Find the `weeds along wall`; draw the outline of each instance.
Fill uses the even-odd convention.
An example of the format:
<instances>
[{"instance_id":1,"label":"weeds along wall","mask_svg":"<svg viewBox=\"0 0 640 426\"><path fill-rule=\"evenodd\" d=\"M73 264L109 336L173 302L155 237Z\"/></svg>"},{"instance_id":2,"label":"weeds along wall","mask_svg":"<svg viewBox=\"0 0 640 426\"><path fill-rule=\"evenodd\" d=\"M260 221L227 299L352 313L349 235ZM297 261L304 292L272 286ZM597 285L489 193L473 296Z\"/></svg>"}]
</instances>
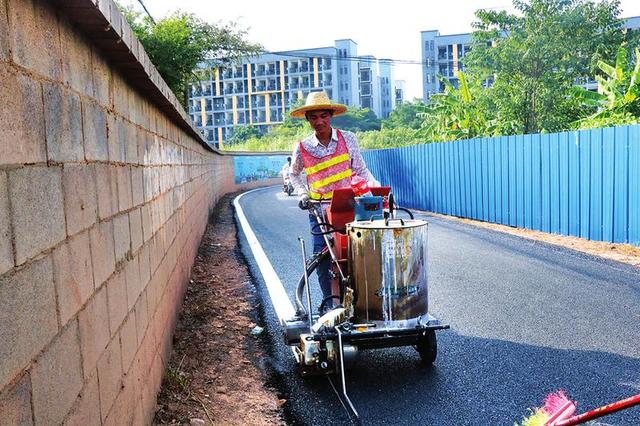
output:
<instances>
[{"instance_id":1,"label":"weeds along wall","mask_svg":"<svg viewBox=\"0 0 640 426\"><path fill-rule=\"evenodd\" d=\"M465 140L365 152L364 157L375 176L385 184L391 185L400 203L408 207L489 222L594 240L640 245L640 126L635 125L549 134L538 134Z\"/></svg>"},{"instance_id":2,"label":"weeds along wall","mask_svg":"<svg viewBox=\"0 0 640 426\"><path fill-rule=\"evenodd\" d=\"M111 0L44 1L40 0L0 0L0 424L149 424L153 416L156 396L171 347L171 338L190 270L210 211L224 193L234 190L233 157L221 155L207 146L155 69Z\"/></svg>"}]
</instances>

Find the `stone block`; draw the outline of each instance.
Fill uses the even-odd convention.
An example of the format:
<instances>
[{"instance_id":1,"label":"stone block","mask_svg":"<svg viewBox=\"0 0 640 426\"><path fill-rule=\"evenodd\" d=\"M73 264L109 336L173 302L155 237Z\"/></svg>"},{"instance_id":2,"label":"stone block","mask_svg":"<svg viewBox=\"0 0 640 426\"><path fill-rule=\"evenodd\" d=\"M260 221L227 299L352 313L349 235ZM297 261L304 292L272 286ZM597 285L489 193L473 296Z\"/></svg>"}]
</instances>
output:
<instances>
[{"instance_id":1,"label":"stone block","mask_svg":"<svg viewBox=\"0 0 640 426\"><path fill-rule=\"evenodd\" d=\"M67 235L71 236L92 226L97 220L97 201L96 186L94 174L94 168L85 164L76 165L72 164L70 165L65 165L63 171L63 181L65 212L67 228Z\"/></svg>"},{"instance_id":2,"label":"stone block","mask_svg":"<svg viewBox=\"0 0 640 426\"><path fill-rule=\"evenodd\" d=\"M42 89L40 83L18 73L4 62L0 62L0 111L0 165L46 162L46 147L43 106L42 101Z\"/></svg>"},{"instance_id":3,"label":"stone block","mask_svg":"<svg viewBox=\"0 0 640 426\"><path fill-rule=\"evenodd\" d=\"M8 172L9 193L11 209L11 214L15 244L16 265L19 265L43 251L52 247L64 239L66 235L62 191L62 173L60 168L56 167L29 166Z\"/></svg>"},{"instance_id":4,"label":"stone block","mask_svg":"<svg viewBox=\"0 0 640 426\"><path fill-rule=\"evenodd\" d=\"M52 253L54 277L57 294L58 311L60 316L60 322L63 326L77 313L93 293L94 287L89 233L85 232L71 238Z\"/></svg>"},{"instance_id":5,"label":"stone block","mask_svg":"<svg viewBox=\"0 0 640 426\"><path fill-rule=\"evenodd\" d=\"M135 405L137 402L137 395L131 394L127 391L124 391L119 394L114 402L110 411L102 426L121 426L122 422L122 419L127 419L132 423L127 423L133 426L133 421Z\"/></svg>"},{"instance_id":6,"label":"stone block","mask_svg":"<svg viewBox=\"0 0 640 426\"><path fill-rule=\"evenodd\" d=\"M8 25L6 3L2 0L0 3L0 61L8 61L10 58L9 27Z\"/></svg>"},{"instance_id":7,"label":"stone block","mask_svg":"<svg viewBox=\"0 0 640 426\"><path fill-rule=\"evenodd\" d=\"M139 164L137 141L138 128L134 124L127 123L127 136L124 142L126 155L126 162L132 164Z\"/></svg>"},{"instance_id":8,"label":"stone block","mask_svg":"<svg viewBox=\"0 0 640 426\"><path fill-rule=\"evenodd\" d=\"M111 341L99 360L97 365L101 412L101 418L104 420L109 412L121 388L122 380L122 371L120 345L119 339L116 338ZM120 421L125 420L121 418Z\"/></svg>"},{"instance_id":9,"label":"stone block","mask_svg":"<svg viewBox=\"0 0 640 426\"><path fill-rule=\"evenodd\" d=\"M136 322L135 312L131 311L124 321L119 333L121 346L123 373L127 374L137 351L138 345Z\"/></svg>"},{"instance_id":10,"label":"stone block","mask_svg":"<svg viewBox=\"0 0 640 426\"><path fill-rule=\"evenodd\" d=\"M110 339L108 316L107 293L105 287L94 294L83 310L79 313L78 318L81 350L82 354L84 376L86 378L94 373L98 360L104 351Z\"/></svg>"},{"instance_id":11,"label":"stone block","mask_svg":"<svg viewBox=\"0 0 640 426\"><path fill-rule=\"evenodd\" d=\"M13 59L16 63L34 72L45 76L56 81L61 81L61 56L59 27L55 9L49 2L42 0L8 0L8 13L10 25L10 43Z\"/></svg>"},{"instance_id":12,"label":"stone block","mask_svg":"<svg viewBox=\"0 0 640 426\"><path fill-rule=\"evenodd\" d=\"M151 206L148 202L141 207L142 224L143 234L143 238L144 242L148 241L152 238L153 234L153 227L151 215Z\"/></svg>"},{"instance_id":13,"label":"stone block","mask_svg":"<svg viewBox=\"0 0 640 426\"><path fill-rule=\"evenodd\" d=\"M112 97L113 107L116 112L126 118L130 118L129 110L129 106L128 93L130 89L127 84L119 73L114 73L111 78L112 90Z\"/></svg>"},{"instance_id":14,"label":"stone block","mask_svg":"<svg viewBox=\"0 0 640 426\"><path fill-rule=\"evenodd\" d=\"M51 257L33 263L13 274L6 274L0 277L0 340L0 390L29 364L34 356L57 334L58 327Z\"/></svg>"},{"instance_id":15,"label":"stone block","mask_svg":"<svg viewBox=\"0 0 640 426\"><path fill-rule=\"evenodd\" d=\"M118 199L119 211L126 211L132 207L132 194L131 175L131 171L129 166L122 166L117 168L118 194Z\"/></svg>"},{"instance_id":16,"label":"stone block","mask_svg":"<svg viewBox=\"0 0 640 426\"><path fill-rule=\"evenodd\" d=\"M14 261L12 243L12 236L10 218L9 201L7 177L5 171L0 171L0 275L14 267Z\"/></svg>"},{"instance_id":17,"label":"stone block","mask_svg":"<svg viewBox=\"0 0 640 426\"><path fill-rule=\"evenodd\" d=\"M113 337L116 333L127 315L128 311L127 294L127 287L124 272L120 271L112 276L110 280L106 283L109 315L109 321L110 335Z\"/></svg>"},{"instance_id":18,"label":"stone block","mask_svg":"<svg viewBox=\"0 0 640 426\"><path fill-rule=\"evenodd\" d=\"M133 253L136 253L143 243L143 233L142 224L141 209L136 209L129 212L129 219L131 235L131 249Z\"/></svg>"},{"instance_id":19,"label":"stone block","mask_svg":"<svg viewBox=\"0 0 640 426\"><path fill-rule=\"evenodd\" d=\"M77 162L84 160L84 154L82 126L81 103L79 97L59 84L43 83L44 105L44 116L46 132L47 152L49 161L56 162Z\"/></svg>"},{"instance_id":20,"label":"stone block","mask_svg":"<svg viewBox=\"0 0 640 426\"><path fill-rule=\"evenodd\" d=\"M62 18L60 35L62 50L62 67L63 81L73 89L88 97L93 97L94 93L92 76L91 47L80 32L74 25Z\"/></svg>"},{"instance_id":21,"label":"stone block","mask_svg":"<svg viewBox=\"0 0 640 426\"><path fill-rule=\"evenodd\" d=\"M90 233L91 252L95 287L98 288L108 279L115 269L115 260L113 226L112 221L102 222L91 228Z\"/></svg>"},{"instance_id":22,"label":"stone block","mask_svg":"<svg viewBox=\"0 0 640 426\"><path fill-rule=\"evenodd\" d=\"M141 204L145 201L144 192L143 171L142 167L132 167L131 170L132 192L132 202L133 206L137 206Z\"/></svg>"},{"instance_id":23,"label":"stone block","mask_svg":"<svg viewBox=\"0 0 640 426\"><path fill-rule=\"evenodd\" d=\"M126 213L116 216L113 220L114 228L115 258L116 264L130 257L131 245L131 234L129 224L129 215Z\"/></svg>"},{"instance_id":24,"label":"stone block","mask_svg":"<svg viewBox=\"0 0 640 426\"><path fill-rule=\"evenodd\" d=\"M31 403L31 383L29 375L25 375L12 387L0 394L0 413L2 413L2 424L28 426L33 425Z\"/></svg>"},{"instance_id":25,"label":"stone block","mask_svg":"<svg viewBox=\"0 0 640 426\"><path fill-rule=\"evenodd\" d=\"M99 105L90 101L82 101L82 115L84 138L85 158L90 161L109 161L109 155L107 137L107 114L103 108Z\"/></svg>"},{"instance_id":26,"label":"stone block","mask_svg":"<svg viewBox=\"0 0 640 426\"><path fill-rule=\"evenodd\" d=\"M119 117L114 114L108 114L108 140L109 160L113 163L121 163L125 161L124 141L126 140L126 134L127 124Z\"/></svg>"},{"instance_id":27,"label":"stone block","mask_svg":"<svg viewBox=\"0 0 640 426\"><path fill-rule=\"evenodd\" d=\"M106 60L101 55L100 50L94 48L92 51L92 74L94 93L94 97L101 106L112 108L112 103L110 99L109 90L111 83L112 75L111 68Z\"/></svg>"},{"instance_id":28,"label":"stone block","mask_svg":"<svg viewBox=\"0 0 640 426\"><path fill-rule=\"evenodd\" d=\"M137 258L134 258L126 263L124 266L124 270L126 278L127 284L127 292L128 310L130 311L134 306L141 292L141 288L139 268L139 263Z\"/></svg>"},{"instance_id":29,"label":"stone block","mask_svg":"<svg viewBox=\"0 0 640 426\"><path fill-rule=\"evenodd\" d=\"M101 423L99 393L97 375L97 373L91 376L86 382L81 395L80 396L68 416L63 423L64 426L77 426L98 425Z\"/></svg>"},{"instance_id":30,"label":"stone block","mask_svg":"<svg viewBox=\"0 0 640 426\"><path fill-rule=\"evenodd\" d=\"M95 164L94 166L96 179L98 212L100 219L104 219L110 217L118 212L118 200L117 177L117 172L115 167L105 164Z\"/></svg>"},{"instance_id":31,"label":"stone block","mask_svg":"<svg viewBox=\"0 0 640 426\"><path fill-rule=\"evenodd\" d=\"M77 321L72 321L53 342L49 348L38 358L33 367L31 372L34 416L36 424L60 424L74 403L83 387L83 379Z\"/></svg>"},{"instance_id":32,"label":"stone block","mask_svg":"<svg viewBox=\"0 0 640 426\"><path fill-rule=\"evenodd\" d=\"M143 292L136 302L134 309L135 309L136 325L136 333L140 341L142 341L146 333L147 328L149 321L147 301L146 292Z\"/></svg>"}]
</instances>

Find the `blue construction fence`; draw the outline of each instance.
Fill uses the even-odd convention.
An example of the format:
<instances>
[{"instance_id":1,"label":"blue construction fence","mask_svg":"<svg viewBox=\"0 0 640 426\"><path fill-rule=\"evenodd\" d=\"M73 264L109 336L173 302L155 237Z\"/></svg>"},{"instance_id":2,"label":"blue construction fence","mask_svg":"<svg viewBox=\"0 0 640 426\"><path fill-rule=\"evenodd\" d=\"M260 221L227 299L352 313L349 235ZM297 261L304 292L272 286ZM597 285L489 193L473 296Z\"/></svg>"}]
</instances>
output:
<instances>
[{"instance_id":1,"label":"blue construction fence","mask_svg":"<svg viewBox=\"0 0 640 426\"><path fill-rule=\"evenodd\" d=\"M464 140L440 143L430 143L400 148L364 151L363 155L372 173L384 184L392 187L399 203L406 207L552 233L575 236L593 240L640 245L640 126L634 125L559 133L522 135Z\"/></svg>"}]
</instances>

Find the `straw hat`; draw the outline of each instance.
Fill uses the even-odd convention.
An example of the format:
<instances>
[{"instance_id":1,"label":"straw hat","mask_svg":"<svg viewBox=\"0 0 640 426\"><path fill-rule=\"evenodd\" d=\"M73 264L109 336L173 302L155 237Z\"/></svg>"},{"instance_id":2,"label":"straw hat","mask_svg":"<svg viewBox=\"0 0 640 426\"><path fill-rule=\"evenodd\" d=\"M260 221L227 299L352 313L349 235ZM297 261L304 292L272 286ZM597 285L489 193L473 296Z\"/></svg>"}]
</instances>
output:
<instances>
[{"instance_id":1,"label":"straw hat","mask_svg":"<svg viewBox=\"0 0 640 426\"><path fill-rule=\"evenodd\" d=\"M322 91L310 92L307 97L305 105L291 111L290 116L294 118L305 118L305 113L309 111L324 110L330 110L333 112L333 116L339 115L347 111L347 107L342 104L333 104L326 93L327 92Z\"/></svg>"}]
</instances>

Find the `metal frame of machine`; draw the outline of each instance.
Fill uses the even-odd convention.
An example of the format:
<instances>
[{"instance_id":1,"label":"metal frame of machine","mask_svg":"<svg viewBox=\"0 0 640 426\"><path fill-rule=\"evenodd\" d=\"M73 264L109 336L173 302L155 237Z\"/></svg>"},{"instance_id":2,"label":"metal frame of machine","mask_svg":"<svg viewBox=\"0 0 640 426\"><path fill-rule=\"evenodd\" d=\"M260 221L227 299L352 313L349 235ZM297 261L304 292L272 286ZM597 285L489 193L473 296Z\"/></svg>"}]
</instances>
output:
<instances>
[{"instance_id":1,"label":"metal frame of machine","mask_svg":"<svg viewBox=\"0 0 640 426\"><path fill-rule=\"evenodd\" d=\"M329 207L325 210L320 202L313 203L310 210L318 220L318 234L323 235L327 246L324 251L307 261L303 238L299 238L304 262L304 273L298 284L296 292L296 316L285 323L284 337L287 345L292 346L302 375L337 373L340 379L343 397L357 418L358 414L347 394L345 372L348 363L354 362L358 349L384 348L406 346L414 346L425 364L430 364L435 361L437 353L436 330L447 329L449 325L442 323L428 313L428 309L410 320L387 326L391 322L371 321L362 321L354 315L354 307L360 296L354 286L352 250L347 229L368 224L356 221L354 212L355 196L350 188L335 190ZM309 282L309 276L321 260L331 257L334 294L339 294L340 304L321 316L313 315ZM371 188L372 195L383 197L385 210L376 212L379 217L371 217L369 222L384 221L384 227L397 228L389 235L396 236L413 218L411 212L396 206L389 187ZM411 220L396 218L395 213L398 209L406 211ZM420 257L418 261L423 263L422 267L426 268L426 260ZM323 300L322 306L333 300ZM425 290L424 298L428 297Z\"/></svg>"}]
</instances>

